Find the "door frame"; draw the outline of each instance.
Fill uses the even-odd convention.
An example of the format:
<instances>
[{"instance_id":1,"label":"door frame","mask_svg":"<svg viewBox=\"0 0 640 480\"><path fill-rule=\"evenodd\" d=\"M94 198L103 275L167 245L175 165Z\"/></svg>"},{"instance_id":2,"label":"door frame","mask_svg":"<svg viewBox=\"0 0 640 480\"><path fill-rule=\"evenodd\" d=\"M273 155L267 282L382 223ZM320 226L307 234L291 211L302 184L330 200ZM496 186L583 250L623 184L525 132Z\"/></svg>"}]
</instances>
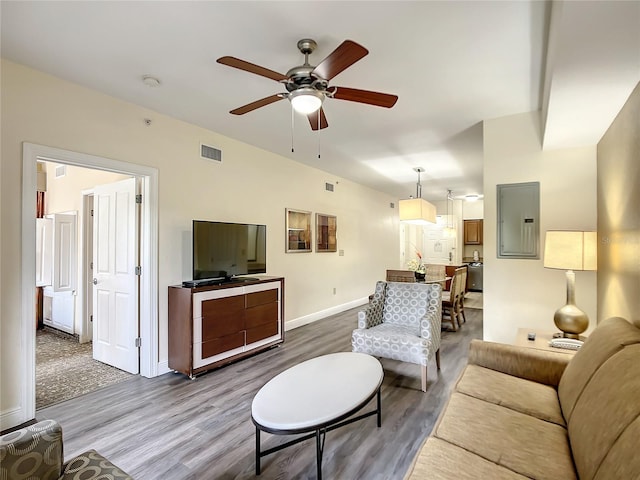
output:
<instances>
[{"instance_id":1,"label":"door frame","mask_svg":"<svg viewBox=\"0 0 640 480\"><path fill-rule=\"evenodd\" d=\"M91 270L89 266L92 259L92 243L93 228L91 216L91 211L93 208L93 188L81 191L82 199L82 235L80 243L82 262L81 271L81 280L78 285L78 294L80 298L81 307L80 308L82 317L81 328L79 339L80 343L85 343L92 340L92 325L90 321L90 317L92 313L92 303L89 299L92 297L91 286L91 281L93 277Z\"/></svg>"},{"instance_id":2,"label":"door frame","mask_svg":"<svg viewBox=\"0 0 640 480\"><path fill-rule=\"evenodd\" d=\"M34 326L35 310L35 229L37 160L47 161L131 175L141 179L143 200L140 236L140 264L142 273L140 277L140 375L150 378L159 375L158 342L158 174L157 168L51 147L23 142L22 211L22 253L21 257L22 301L21 341L23 346L21 358L19 362L24 368L24 382L21 386L22 405L24 409L22 413L23 422L35 418L35 330Z\"/></svg>"}]
</instances>

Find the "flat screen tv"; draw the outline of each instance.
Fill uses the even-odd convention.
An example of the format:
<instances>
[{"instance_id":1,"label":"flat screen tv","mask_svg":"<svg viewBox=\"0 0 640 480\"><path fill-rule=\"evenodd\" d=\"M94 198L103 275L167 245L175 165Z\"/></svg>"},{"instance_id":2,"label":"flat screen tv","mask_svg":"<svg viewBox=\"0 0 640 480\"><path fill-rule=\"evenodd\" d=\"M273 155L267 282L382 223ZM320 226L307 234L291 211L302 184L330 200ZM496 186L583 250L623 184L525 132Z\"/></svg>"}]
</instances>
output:
<instances>
[{"instance_id":1,"label":"flat screen tv","mask_svg":"<svg viewBox=\"0 0 640 480\"><path fill-rule=\"evenodd\" d=\"M266 273L266 225L217 222L211 221L193 220L193 280L229 280L235 276L250 274Z\"/></svg>"}]
</instances>

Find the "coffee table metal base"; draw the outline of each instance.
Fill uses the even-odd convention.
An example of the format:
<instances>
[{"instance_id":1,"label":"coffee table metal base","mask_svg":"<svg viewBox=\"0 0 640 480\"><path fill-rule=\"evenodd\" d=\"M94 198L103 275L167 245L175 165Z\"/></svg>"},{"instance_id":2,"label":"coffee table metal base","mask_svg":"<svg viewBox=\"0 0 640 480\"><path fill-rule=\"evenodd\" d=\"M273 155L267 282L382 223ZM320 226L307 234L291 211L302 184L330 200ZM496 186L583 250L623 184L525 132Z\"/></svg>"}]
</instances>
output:
<instances>
[{"instance_id":1,"label":"coffee table metal base","mask_svg":"<svg viewBox=\"0 0 640 480\"><path fill-rule=\"evenodd\" d=\"M268 429L260 425L253 419L256 429L256 475L260 475L261 471L261 458L272 453L276 452L314 437L316 438L317 472L317 476L318 480L322 480L322 460L326 433L333 430L377 414L377 427L380 428L382 419L381 414L381 401L380 388L379 386L375 395L377 398L377 404L376 409L346 420L339 418L333 423L318 426L298 431L286 430L278 430ZM262 451L260 443L260 432L262 431L278 435L303 433L313 431L313 432L285 443L281 445ZM364 402L360 408L364 407L373 398L371 397Z\"/></svg>"}]
</instances>

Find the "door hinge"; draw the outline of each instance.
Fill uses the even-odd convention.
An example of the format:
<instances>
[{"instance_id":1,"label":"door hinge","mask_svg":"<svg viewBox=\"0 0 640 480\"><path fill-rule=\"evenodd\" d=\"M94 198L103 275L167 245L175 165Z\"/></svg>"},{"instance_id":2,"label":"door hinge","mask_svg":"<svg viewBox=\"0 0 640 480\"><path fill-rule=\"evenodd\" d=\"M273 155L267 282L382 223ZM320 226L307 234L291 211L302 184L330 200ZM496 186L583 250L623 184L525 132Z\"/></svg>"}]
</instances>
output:
<instances>
[{"instance_id":1,"label":"door hinge","mask_svg":"<svg viewBox=\"0 0 640 480\"><path fill-rule=\"evenodd\" d=\"M142 202L142 194L137 194L135 198L135 200L137 204L141 204Z\"/></svg>"},{"instance_id":2,"label":"door hinge","mask_svg":"<svg viewBox=\"0 0 640 480\"><path fill-rule=\"evenodd\" d=\"M135 269L135 275L140 276L141 274L141 266L136 266Z\"/></svg>"},{"instance_id":3,"label":"door hinge","mask_svg":"<svg viewBox=\"0 0 640 480\"><path fill-rule=\"evenodd\" d=\"M141 347L141 337L137 337L135 340L135 347Z\"/></svg>"},{"instance_id":4,"label":"door hinge","mask_svg":"<svg viewBox=\"0 0 640 480\"><path fill-rule=\"evenodd\" d=\"M90 212L90 216L93 217L94 215L94 209L91 209Z\"/></svg>"},{"instance_id":5,"label":"door hinge","mask_svg":"<svg viewBox=\"0 0 640 480\"><path fill-rule=\"evenodd\" d=\"M90 315L90 322L93 322L93 315Z\"/></svg>"}]
</instances>

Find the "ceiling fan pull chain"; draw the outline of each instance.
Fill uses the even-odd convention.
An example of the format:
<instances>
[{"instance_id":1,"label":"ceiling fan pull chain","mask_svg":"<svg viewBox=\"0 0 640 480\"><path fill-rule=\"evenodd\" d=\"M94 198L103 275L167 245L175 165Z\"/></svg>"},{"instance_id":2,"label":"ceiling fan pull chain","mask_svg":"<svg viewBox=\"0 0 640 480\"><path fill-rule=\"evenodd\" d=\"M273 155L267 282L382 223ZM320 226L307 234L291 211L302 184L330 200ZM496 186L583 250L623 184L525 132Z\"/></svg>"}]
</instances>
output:
<instances>
[{"instance_id":1,"label":"ceiling fan pull chain","mask_svg":"<svg viewBox=\"0 0 640 480\"><path fill-rule=\"evenodd\" d=\"M321 126L320 122L321 122L320 116L321 108L317 110L317 118L318 124L317 122L318 128L318 159L322 158L321 157L320 145L321 146L320 140Z\"/></svg>"},{"instance_id":2,"label":"ceiling fan pull chain","mask_svg":"<svg viewBox=\"0 0 640 480\"><path fill-rule=\"evenodd\" d=\"M291 152L294 153L294 110L292 106L291 109Z\"/></svg>"}]
</instances>

